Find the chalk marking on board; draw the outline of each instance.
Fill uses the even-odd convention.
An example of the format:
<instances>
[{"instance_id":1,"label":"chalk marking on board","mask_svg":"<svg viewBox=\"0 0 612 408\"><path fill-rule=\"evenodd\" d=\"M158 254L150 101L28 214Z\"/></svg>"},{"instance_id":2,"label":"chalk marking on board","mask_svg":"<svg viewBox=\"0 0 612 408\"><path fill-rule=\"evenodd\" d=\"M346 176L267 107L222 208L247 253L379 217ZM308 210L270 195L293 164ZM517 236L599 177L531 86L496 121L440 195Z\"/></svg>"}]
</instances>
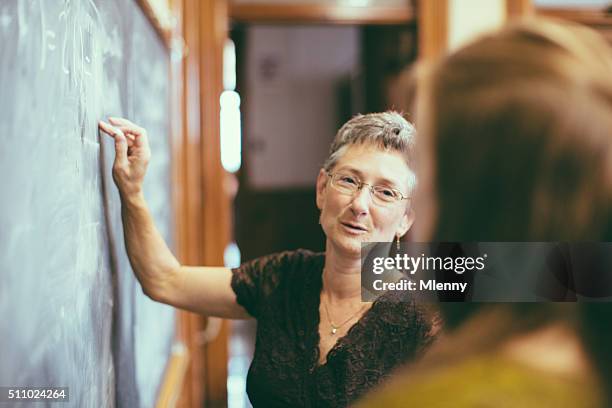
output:
<instances>
[{"instance_id":1,"label":"chalk marking on board","mask_svg":"<svg viewBox=\"0 0 612 408\"><path fill-rule=\"evenodd\" d=\"M78 84L77 80L76 63L76 53L74 47L76 43L76 22L72 24L73 31L72 36L72 69L74 85L77 86Z\"/></svg>"},{"instance_id":2,"label":"chalk marking on board","mask_svg":"<svg viewBox=\"0 0 612 408\"><path fill-rule=\"evenodd\" d=\"M88 65L90 62L90 58L86 53L84 49L82 52L82 58L83 56L82 63L83 71L87 76L92 76L92 73L88 69ZM87 40L88 38L87 45L88 45L87 50L87 54L91 54L93 46L92 43L93 41L91 31L91 24L89 24L85 31ZM85 47L84 41L82 37L82 49L86 48Z\"/></svg>"},{"instance_id":3,"label":"chalk marking on board","mask_svg":"<svg viewBox=\"0 0 612 408\"><path fill-rule=\"evenodd\" d=\"M70 2L68 1L66 2L67 6L67 9L62 10L59 14L58 16L58 20L60 20L67 17L67 12L69 11L70 7Z\"/></svg>"},{"instance_id":4,"label":"chalk marking on board","mask_svg":"<svg viewBox=\"0 0 612 408\"><path fill-rule=\"evenodd\" d=\"M24 14L25 16L24 6L25 0L20 0L18 4L18 17L19 37L23 37L27 34L28 30L28 26L25 19Z\"/></svg>"},{"instance_id":5,"label":"chalk marking on board","mask_svg":"<svg viewBox=\"0 0 612 408\"><path fill-rule=\"evenodd\" d=\"M46 42L46 26L44 10L42 0L39 0L40 9L41 29L41 61L40 70L44 70L46 63L46 47L47 49Z\"/></svg>"},{"instance_id":6,"label":"chalk marking on board","mask_svg":"<svg viewBox=\"0 0 612 408\"><path fill-rule=\"evenodd\" d=\"M100 148L100 144L96 141L93 141L86 138L83 138L82 140L84 144L88 145L96 149L98 149Z\"/></svg>"},{"instance_id":7,"label":"chalk marking on board","mask_svg":"<svg viewBox=\"0 0 612 408\"><path fill-rule=\"evenodd\" d=\"M99 12L97 8L92 0L89 0L89 4L92 8L94 11L96 15L96 17L99 23L102 24L102 21Z\"/></svg>"},{"instance_id":8,"label":"chalk marking on board","mask_svg":"<svg viewBox=\"0 0 612 408\"><path fill-rule=\"evenodd\" d=\"M85 52L84 50L84 46L83 31L81 26L79 26L80 47L81 52L80 57L81 68L81 72L85 72L84 59Z\"/></svg>"},{"instance_id":9,"label":"chalk marking on board","mask_svg":"<svg viewBox=\"0 0 612 408\"><path fill-rule=\"evenodd\" d=\"M78 228L78 239L82 242L96 242L98 237L101 226L100 222L96 221L97 222L89 222L80 224ZM90 191L87 191L91 194L88 194L91 199L93 196ZM83 258L83 262L86 263L89 261ZM81 264L78 259L76 264Z\"/></svg>"},{"instance_id":10,"label":"chalk marking on board","mask_svg":"<svg viewBox=\"0 0 612 408\"><path fill-rule=\"evenodd\" d=\"M11 17L6 10L7 9L3 9L2 12L2 14L0 16L0 26L5 30L8 28L12 21L12 19Z\"/></svg>"},{"instance_id":11,"label":"chalk marking on board","mask_svg":"<svg viewBox=\"0 0 612 408\"><path fill-rule=\"evenodd\" d=\"M90 222L82 224L80 224L79 229L88 229L97 228L100 226L100 222L98 221L94 222Z\"/></svg>"},{"instance_id":12,"label":"chalk marking on board","mask_svg":"<svg viewBox=\"0 0 612 408\"><path fill-rule=\"evenodd\" d=\"M70 5L68 2L68 7L59 14L59 20L63 19L65 20L65 24L64 37L62 51L62 70L66 75L70 74L70 70L66 66L66 54L68 39L68 34L69 30L68 23L68 13L70 9Z\"/></svg>"},{"instance_id":13,"label":"chalk marking on board","mask_svg":"<svg viewBox=\"0 0 612 408\"><path fill-rule=\"evenodd\" d=\"M47 37L51 39L47 45L48 49L52 51L56 49L56 45L51 41L54 41L56 36L54 31L50 30L47 30L46 35Z\"/></svg>"}]
</instances>

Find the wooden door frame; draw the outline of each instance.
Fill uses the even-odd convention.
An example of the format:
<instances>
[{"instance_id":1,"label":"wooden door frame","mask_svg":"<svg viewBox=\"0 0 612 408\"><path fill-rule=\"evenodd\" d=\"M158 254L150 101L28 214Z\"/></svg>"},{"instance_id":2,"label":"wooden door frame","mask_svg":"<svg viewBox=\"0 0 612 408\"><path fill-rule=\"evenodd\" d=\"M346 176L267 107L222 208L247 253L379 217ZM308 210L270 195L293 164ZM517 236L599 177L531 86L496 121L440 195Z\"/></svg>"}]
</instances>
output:
<instances>
[{"instance_id":1,"label":"wooden door frame","mask_svg":"<svg viewBox=\"0 0 612 408\"><path fill-rule=\"evenodd\" d=\"M417 13L418 17L417 23L419 36L419 58L423 60L435 58L445 53L448 48L448 29L449 23L448 19L449 7L448 0L419 0ZM506 20L531 15L534 11L532 4L532 0L506 0Z\"/></svg>"},{"instance_id":2,"label":"wooden door frame","mask_svg":"<svg viewBox=\"0 0 612 408\"><path fill-rule=\"evenodd\" d=\"M172 159L173 204L175 225L176 254L181 264L196 265L223 265L223 252L230 239L230 201L224 189L225 173L220 160L220 112L219 99L222 89L222 60L224 43L227 37L227 0L169 0L168 16L157 15L149 0L136 0L168 50L170 61L170 108ZM227 402L227 324L223 325L221 332L214 341L205 344L203 336L207 323L206 316L178 310L175 346L167 364L156 402L157 407L177 406L186 408L206 406L225 406ZM169 25L169 15L174 15L174 22Z\"/></svg>"},{"instance_id":3,"label":"wooden door frame","mask_svg":"<svg viewBox=\"0 0 612 408\"><path fill-rule=\"evenodd\" d=\"M200 228L203 233L202 252L202 265L224 265L224 252L231 239L231 226L232 202L226 188L228 175L221 163L220 146L220 104L219 99L223 90L223 52L228 35L228 4L226 0L200 0L200 57L201 143L200 148L202 181L201 185L202 203L202 221ZM205 346L206 392L206 406L227 406L228 349L229 333L229 322L224 320L216 337Z\"/></svg>"},{"instance_id":4,"label":"wooden door frame","mask_svg":"<svg viewBox=\"0 0 612 408\"><path fill-rule=\"evenodd\" d=\"M343 25L347 24L356 25L375 24L379 25L407 23L414 20L415 14L412 6L408 3L404 6L374 6L364 7L303 2L282 4L262 2L253 3L231 3L229 7L229 17L234 21L242 23L299 24L324 24Z\"/></svg>"},{"instance_id":5,"label":"wooden door frame","mask_svg":"<svg viewBox=\"0 0 612 408\"><path fill-rule=\"evenodd\" d=\"M612 27L612 14L600 9L576 8L544 7L540 7L536 9L536 13L539 15L567 20L593 27Z\"/></svg>"}]
</instances>

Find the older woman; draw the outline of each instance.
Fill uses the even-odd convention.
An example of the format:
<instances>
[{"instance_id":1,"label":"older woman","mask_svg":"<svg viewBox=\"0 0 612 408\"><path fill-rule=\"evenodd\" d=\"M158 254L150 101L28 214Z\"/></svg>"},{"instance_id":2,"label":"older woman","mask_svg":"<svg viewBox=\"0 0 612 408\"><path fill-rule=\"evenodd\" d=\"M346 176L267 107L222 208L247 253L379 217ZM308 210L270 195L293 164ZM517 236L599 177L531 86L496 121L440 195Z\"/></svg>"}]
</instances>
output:
<instances>
[{"instance_id":1,"label":"older woman","mask_svg":"<svg viewBox=\"0 0 612 408\"><path fill-rule=\"evenodd\" d=\"M592 241L612 242L612 79L612 52L602 37L584 27L542 19L513 25L486 36L453 53L421 72L418 108L424 163L419 176L424 189L419 196L420 221L417 239L440 241L590 241L589 250L605 249ZM574 304L536 303L482 304L443 304L448 331L421 361L397 377L394 382L362 402L363 407L435 406L440 407L597 407L612 406L612 353L610 349L612 317L611 303L587 305L581 310ZM598 274L600 284L610 272L605 262L592 258L583 270L574 270L575 290L579 290L580 273ZM528 259L517 259L514 272L527 268Z\"/></svg>"},{"instance_id":2,"label":"older woman","mask_svg":"<svg viewBox=\"0 0 612 408\"><path fill-rule=\"evenodd\" d=\"M399 240L410 228L414 220L411 197L416 181L410 161L414 140L414 128L397 113L388 112L354 117L339 130L331 147L329 157L316 180L316 203L321 212L319 221L326 236L326 253L317 254L304 250L280 253L253 260L233 270L222 267L194 267L181 265L168 249L154 226L142 194L142 182L150 154L145 130L124 119L109 119L112 125L102 122L99 127L115 139L116 155L113 176L121 195L126 246L133 269L145 293L154 300L208 315L229 318L256 318L258 323L255 353L247 380L247 391L254 406L314 406L344 406L378 383L397 365L413 359L429 344L431 337L431 319L413 303L385 302L383 298L369 304L362 302L360 294L361 243Z\"/></svg>"}]
</instances>

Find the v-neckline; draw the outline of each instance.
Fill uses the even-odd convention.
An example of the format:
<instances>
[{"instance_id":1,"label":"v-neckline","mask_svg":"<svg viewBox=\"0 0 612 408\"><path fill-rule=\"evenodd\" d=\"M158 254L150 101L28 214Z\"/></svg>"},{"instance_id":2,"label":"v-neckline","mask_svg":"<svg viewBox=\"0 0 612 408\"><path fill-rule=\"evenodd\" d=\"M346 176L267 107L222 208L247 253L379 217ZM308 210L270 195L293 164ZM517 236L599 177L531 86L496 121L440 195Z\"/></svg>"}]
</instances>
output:
<instances>
[{"instance_id":1,"label":"v-neckline","mask_svg":"<svg viewBox=\"0 0 612 408\"><path fill-rule=\"evenodd\" d=\"M319 327L321 323L321 315L320 311L322 298L323 282L323 267L325 258L323 255L323 263L319 269L317 286L318 292L318 302L313 302L314 310L313 312L315 317L314 322L314 353L315 359L311 371L317 370L327 366L330 360L330 356L332 356L341 348L352 333L360 326L362 326L364 321L368 318L370 313L376 305L376 301L366 310L354 324L350 326L346 333L338 338L334 344L329 350L325 356L325 362L321 363L319 362L321 355L321 349L320 345L321 341L321 336L319 331Z\"/></svg>"}]
</instances>

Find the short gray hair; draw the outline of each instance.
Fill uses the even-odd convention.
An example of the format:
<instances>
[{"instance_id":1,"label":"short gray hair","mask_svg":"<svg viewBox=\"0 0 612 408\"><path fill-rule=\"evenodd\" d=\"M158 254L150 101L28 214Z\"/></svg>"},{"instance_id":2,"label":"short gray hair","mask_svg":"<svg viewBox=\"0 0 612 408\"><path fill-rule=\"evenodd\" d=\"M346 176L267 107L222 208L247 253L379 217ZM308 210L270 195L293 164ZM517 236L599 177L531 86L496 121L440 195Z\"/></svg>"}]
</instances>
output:
<instances>
[{"instance_id":1,"label":"short gray hair","mask_svg":"<svg viewBox=\"0 0 612 408\"><path fill-rule=\"evenodd\" d=\"M403 154L409 167L412 169L416 131L413 125L406 120L402 115L394 111L386 111L386 112L357 115L344 124L338 131L330 148L329 156L322 167L329 172L335 165L339 159L350 146L368 144L378 147L383 150L393 150ZM416 178L412 171L410 190L416 185Z\"/></svg>"}]
</instances>

